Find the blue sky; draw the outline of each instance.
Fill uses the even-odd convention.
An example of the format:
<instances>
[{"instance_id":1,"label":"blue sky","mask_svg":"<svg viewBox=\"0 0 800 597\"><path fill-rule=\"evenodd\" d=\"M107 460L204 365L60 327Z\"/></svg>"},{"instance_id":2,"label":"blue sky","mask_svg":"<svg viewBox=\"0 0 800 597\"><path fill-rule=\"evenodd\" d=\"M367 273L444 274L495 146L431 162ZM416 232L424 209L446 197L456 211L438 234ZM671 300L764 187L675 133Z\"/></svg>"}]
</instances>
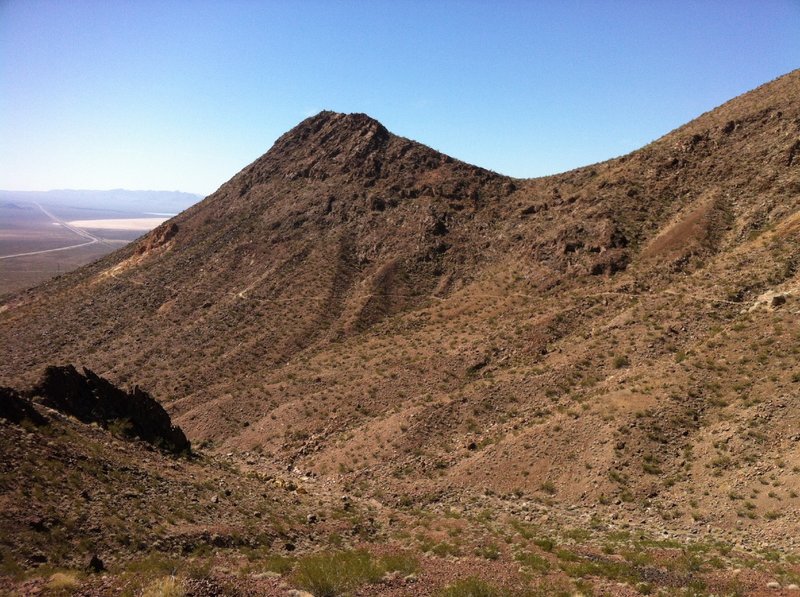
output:
<instances>
[{"instance_id":1,"label":"blue sky","mask_svg":"<svg viewBox=\"0 0 800 597\"><path fill-rule=\"evenodd\" d=\"M0 0L0 188L19 190L63 188L116 188L181 190L208 194L268 149L280 134L321 109L371 114L395 133L420 141L457 158L514 176L529 177L559 172L629 152L739 94L800 66L800 0L506 1L370 1L102 0Z\"/></svg>"}]
</instances>

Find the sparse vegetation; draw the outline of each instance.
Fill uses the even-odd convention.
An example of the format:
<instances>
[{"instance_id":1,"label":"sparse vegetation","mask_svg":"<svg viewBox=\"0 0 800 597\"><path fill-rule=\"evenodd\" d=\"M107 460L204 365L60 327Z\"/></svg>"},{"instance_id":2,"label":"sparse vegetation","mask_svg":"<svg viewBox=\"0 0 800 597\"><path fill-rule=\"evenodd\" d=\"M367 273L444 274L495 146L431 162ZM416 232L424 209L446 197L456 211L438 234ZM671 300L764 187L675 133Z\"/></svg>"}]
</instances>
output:
<instances>
[{"instance_id":1,"label":"sparse vegetation","mask_svg":"<svg viewBox=\"0 0 800 597\"><path fill-rule=\"evenodd\" d=\"M457 581L444 589L438 593L438 597L501 597L502 593L497 589L488 583L476 577L471 577L466 579Z\"/></svg>"},{"instance_id":2,"label":"sparse vegetation","mask_svg":"<svg viewBox=\"0 0 800 597\"><path fill-rule=\"evenodd\" d=\"M330 552L307 556L299 559L290 578L295 585L310 592L319 597L332 597L346 593L363 584L378 582L386 572L397 572L409 575L418 569L417 559L406 554L395 554L382 557L375 557L363 550L346 550L348 551Z\"/></svg>"},{"instance_id":3,"label":"sparse vegetation","mask_svg":"<svg viewBox=\"0 0 800 597\"><path fill-rule=\"evenodd\" d=\"M0 304L0 383L23 389L11 398L27 415L4 411L1 424L0 582L42 590L166 595L271 591L280 584L322 596L394 590L446 595L599 595L620 583L641 594L737 594L763 590L767 575L785 584L797 574L790 538L798 537L798 465L795 456L800 321L797 316L799 152L790 133L800 117L800 74L793 74L627 156L554 177L514 180L463 164L387 132L365 117L328 116L281 139L272 154L244 169L210 201L180 216L172 240L153 235L95 265ZM173 412L201 450L196 455L163 453L164 443L137 440L132 414L94 420L27 401L42 366L83 361L115 383L144 388ZM94 554L102 557L108 570L96 575L84 568ZM97 386L82 395L95 408Z\"/></svg>"},{"instance_id":4,"label":"sparse vegetation","mask_svg":"<svg viewBox=\"0 0 800 597\"><path fill-rule=\"evenodd\" d=\"M142 597L183 597L185 594L185 589L181 580L173 576L166 576L153 581L146 587L142 593Z\"/></svg>"},{"instance_id":5,"label":"sparse vegetation","mask_svg":"<svg viewBox=\"0 0 800 597\"><path fill-rule=\"evenodd\" d=\"M627 355L616 355L613 360L613 365L615 369L619 369L627 367L631 364Z\"/></svg>"},{"instance_id":6,"label":"sparse vegetation","mask_svg":"<svg viewBox=\"0 0 800 597\"><path fill-rule=\"evenodd\" d=\"M62 593L66 592L71 593L79 587L80 583L77 574L69 572L57 572L51 575L45 587L50 592L57 592Z\"/></svg>"}]
</instances>

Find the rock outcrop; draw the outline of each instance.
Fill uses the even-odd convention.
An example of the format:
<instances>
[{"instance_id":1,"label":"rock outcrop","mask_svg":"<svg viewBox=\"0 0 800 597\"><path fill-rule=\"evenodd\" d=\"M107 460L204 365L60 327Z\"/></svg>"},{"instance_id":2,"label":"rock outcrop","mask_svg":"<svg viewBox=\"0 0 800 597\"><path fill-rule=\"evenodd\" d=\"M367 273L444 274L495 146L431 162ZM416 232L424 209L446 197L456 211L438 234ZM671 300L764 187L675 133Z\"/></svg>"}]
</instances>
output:
<instances>
[{"instance_id":1,"label":"rock outcrop","mask_svg":"<svg viewBox=\"0 0 800 597\"><path fill-rule=\"evenodd\" d=\"M0 418L4 419L13 423L19 424L26 420L38 426L42 425L47 423L47 419L37 411L29 399L23 396L14 389L5 387L0 387Z\"/></svg>"},{"instance_id":2,"label":"rock outcrop","mask_svg":"<svg viewBox=\"0 0 800 597\"><path fill-rule=\"evenodd\" d=\"M105 427L115 422L126 435L139 438L170 452L178 453L190 450L190 443L180 428L173 425L168 414L160 404L147 393L136 387L131 391L124 391L85 367L82 374L72 365L62 366L51 366L46 369L41 380L30 392L34 400L46 406L73 416L85 423L97 423Z\"/></svg>"}]
</instances>

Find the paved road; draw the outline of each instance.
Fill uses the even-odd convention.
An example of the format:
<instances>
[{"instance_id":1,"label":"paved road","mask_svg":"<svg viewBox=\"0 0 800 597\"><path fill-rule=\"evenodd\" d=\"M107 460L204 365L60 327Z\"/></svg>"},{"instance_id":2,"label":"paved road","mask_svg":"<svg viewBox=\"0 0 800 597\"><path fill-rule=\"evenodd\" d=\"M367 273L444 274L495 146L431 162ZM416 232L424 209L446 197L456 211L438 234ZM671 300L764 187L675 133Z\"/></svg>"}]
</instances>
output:
<instances>
[{"instance_id":1,"label":"paved road","mask_svg":"<svg viewBox=\"0 0 800 597\"><path fill-rule=\"evenodd\" d=\"M101 239L84 230L74 227L53 214L38 203L34 202L37 207L47 216L56 223L82 238L87 239L87 242L51 249L0 256L0 260L4 259L8 259L16 257L28 256L67 250L90 245L102 242Z\"/></svg>"}]
</instances>

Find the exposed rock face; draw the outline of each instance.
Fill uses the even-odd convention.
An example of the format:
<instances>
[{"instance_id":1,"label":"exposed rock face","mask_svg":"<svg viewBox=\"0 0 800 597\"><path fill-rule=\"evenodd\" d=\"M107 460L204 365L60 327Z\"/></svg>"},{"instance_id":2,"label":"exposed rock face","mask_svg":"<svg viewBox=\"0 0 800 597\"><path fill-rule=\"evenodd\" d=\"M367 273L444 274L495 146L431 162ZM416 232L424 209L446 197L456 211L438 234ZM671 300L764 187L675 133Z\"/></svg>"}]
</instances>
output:
<instances>
[{"instance_id":1,"label":"exposed rock face","mask_svg":"<svg viewBox=\"0 0 800 597\"><path fill-rule=\"evenodd\" d=\"M42 425L47 423L47 419L42 415L36 411L30 400L21 395L15 389L4 387L0 387L0 417L14 423L18 424L25 420L30 421L37 425Z\"/></svg>"},{"instance_id":2,"label":"exposed rock face","mask_svg":"<svg viewBox=\"0 0 800 597\"><path fill-rule=\"evenodd\" d=\"M86 423L96 422L105 427L115 421L126 422L124 432L172 452L179 453L190 449L190 444L180 427L172 425L170 417L160 404L147 393L136 387L130 392L124 391L86 368L81 375L73 365L61 366L51 366L46 369L40 382L29 393L41 404L71 415Z\"/></svg>"},{"instance_id":3,"label":"exposed rock face","mask_svg":"<svg viewBox=\"0 0 800 597\"><path fill-rule=\"evenodd\" d=\"M427 194L462 198L478 192L483 184L504 180L501 176L487 170L468 165L415 142L392 134L379 122L364 114L346 114L324 111L305 120L277 140L273 148L237 176L250 182L245 191L272 178L325 180L332 177L343 176L345 180L357 180L362 187L374 187L379 180L390 181L397 186L389 192L397 198L409 198ZM381 202L386 197L376 197L373 206L380 211ZM435 171L437 175L427 181L420 178Z\"/></svg>"},{"instance_id":4,"label":"exposed rock face","mask_svg":"<svg viewBox=\"0 0 800 597\"><path fill-rule=\"evenodd\" d=\"M136 254L139 255L145 254L157 248L165 245L174 237L178 230L178 226L173 222L166 222L148 234L142 242L136 247Z\"/></svg>"}]
</instances>

